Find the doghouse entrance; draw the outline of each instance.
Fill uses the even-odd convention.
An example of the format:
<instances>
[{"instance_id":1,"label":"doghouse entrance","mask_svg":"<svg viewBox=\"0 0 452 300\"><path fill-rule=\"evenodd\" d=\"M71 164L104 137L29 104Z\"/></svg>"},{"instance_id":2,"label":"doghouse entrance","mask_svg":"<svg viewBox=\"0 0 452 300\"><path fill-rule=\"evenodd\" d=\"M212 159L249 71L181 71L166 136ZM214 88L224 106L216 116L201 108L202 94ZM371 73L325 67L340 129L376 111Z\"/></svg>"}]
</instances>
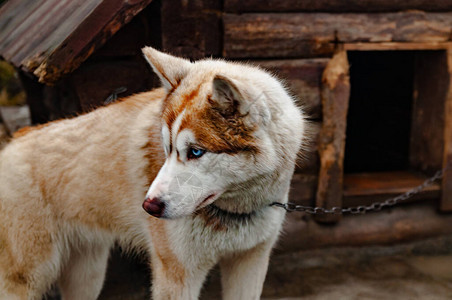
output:
<instances>
[{"instance_id":1,"label":"doghouse entrance","mask_svg":"<svg viewBox=\"0 0 452 300\"><path fill-rule=\"evenodd\" d=\"M344 159L344 171L343 200L344 206L361 205L406 191L420 184L433 172L441 168L444 144L444 105L448 89L447 59L446 51L347 51L350 68L350 91ZM435 184L427 189L422 195L422 199L439 198L440 184Z\"/></svg>"},{"instance_id":2,"label":"doghouse entrance","mask_svg":"<svg viewBox=\"0 0 452 300\"><path fill-rule=\"evenodd\" d=\"M347 120L346 138L344 162L344 173L391 171L409 169L409 157L410 135L413 100L414 68L415 54L411 51L348 51L348 57L350 68L350 87L351 87Z\"/></svg>"},{"instance_id":3,"label":"doghouse entrance","mask_svg":"<svg viewBox=\"0 0 452 300\"><path fill-rule=\"evenodd\" d=\"M448 43L444 45L413 43L354 43L342 45L343 49L336 52L327 65L322 75L322 104L323 120L318 141L318 148L320 159L319 177L315 204L320 207L355 207L386 200L403 193L407 192L420 185L438 170L442 170L452 159L452 87L450 83L452 70L452 45ZM452 172L448 168L443 174L442 182L437 181L414 196L410 200L440 199L440 208L445 211L452 211ZM317 220L324 222L335 222L341 218L337 215L318 215Z\"/></svg>"}]
</instances>

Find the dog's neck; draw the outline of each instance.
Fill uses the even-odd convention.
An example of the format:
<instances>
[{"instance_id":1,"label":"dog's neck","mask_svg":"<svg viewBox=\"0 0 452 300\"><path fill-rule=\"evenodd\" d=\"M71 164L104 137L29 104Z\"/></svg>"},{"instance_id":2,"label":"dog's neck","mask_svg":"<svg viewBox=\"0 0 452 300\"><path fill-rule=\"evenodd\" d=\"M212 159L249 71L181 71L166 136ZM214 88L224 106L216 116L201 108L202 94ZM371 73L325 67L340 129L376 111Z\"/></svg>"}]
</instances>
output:
<instances>
[{"instance_id":1,"label":"dog's neck","mask_svg":"<svg viewBox=\"0 0 452 300\"><path fill-rule=\"evenodd\" d=\"M199 217L203 219L204 223L209 226L215 230L222 231L226 231L229 229L237 227L242 227L249 224L253 222L255 218L264 213L264 210L270 208L270 206L266 206L252 211L247 213L239 213L233 212L220 208L214 204L210 204L199 211L195 213L195 217Z\"/></svg>"},{"instance_id":2,"label":"dog's neck","mask_svg":"<svg viewBox=\"0 0 452 300\"><path fill-rule=\"evenodd\" d=\"M219 218L226 218L233 221L240 221L249 220L255 215L256 215L258 210L262 209L264 208L260 208L246 213L240 213L229 211L225 209L223 209L217 206L214 203L208 206L208 212L213 215Z\"/></svg>"},{"instance_id":3,"label":"dog's neck","mask_svg":"<svg viewBox=\"0 0 452 300\"><path fill-rule=\"evenodd\" d=\"M280 189L289 189L282 183L283 179L287 181L286 174L282 174L278 173L268 175L235 187L233 191L221 196L218 200L202 209L195 214L196 217L201 217L206 224L216 230L227 230L234 227L252 224L256 219L265 214L271 208L270 204L276 201L282 202L284 199L274 198L283 193ZM253 184L257 182L261 183L259 185Z\"/></svg>"},{"instance_id":4,"label":"dog's neck","mask_svg":"<svg viewBox=\"0 0 452 300\"><path fill-rule=\"evenodd\" d=\"M281 195L288 191L289 186L283 182L288 182L286 177L291 175L287 172L282 173L274 171L274 173L263 175L233 186L212 204L223 211L238 215L244 215L253 214L254 211L259 210L270 205L272 202L284 202L284 199L280 199Z\"/></svg>"}]
</instances>

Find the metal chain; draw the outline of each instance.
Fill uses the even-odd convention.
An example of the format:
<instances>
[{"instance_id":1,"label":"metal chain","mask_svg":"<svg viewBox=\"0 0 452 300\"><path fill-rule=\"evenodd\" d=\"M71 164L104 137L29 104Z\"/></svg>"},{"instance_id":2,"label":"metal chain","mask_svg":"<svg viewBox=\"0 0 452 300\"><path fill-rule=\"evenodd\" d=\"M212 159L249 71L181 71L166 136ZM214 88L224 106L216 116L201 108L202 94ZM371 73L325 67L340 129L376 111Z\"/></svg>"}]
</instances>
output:
<instances>
[{"instance_id":1,"label":"metal chain","mask_svg":"<svg viewBox=\"0 0 452 300\"><path fill-rule=\"evenodd\" d=\"M330 209L325 208L321 207L316 207L299 205L289 202L287 203L273 202L270 206L280 207L284 209L289 212L299 211L304 212L310 214L364 214L370 211L379 211L386 207L391 207L395 205L405 201L410 198L419 193L424 189L443 177L444 172L449 168L450 164L449 163L446 167L441 170L437 171L434 175L426 180L420 185L404 193L392 198L390 198L382 202L376 202L369 205L365 205L345 208L338 207L334 207Z\"/></svg>"}]
</instances>

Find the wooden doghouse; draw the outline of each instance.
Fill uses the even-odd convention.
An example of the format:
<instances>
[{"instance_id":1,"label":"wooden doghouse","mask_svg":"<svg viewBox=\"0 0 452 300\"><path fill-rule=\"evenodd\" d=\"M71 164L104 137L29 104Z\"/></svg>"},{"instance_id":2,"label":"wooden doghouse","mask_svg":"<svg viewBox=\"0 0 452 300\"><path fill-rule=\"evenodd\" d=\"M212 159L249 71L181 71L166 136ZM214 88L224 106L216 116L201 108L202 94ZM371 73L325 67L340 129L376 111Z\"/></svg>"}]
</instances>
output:
<instances>
[{"instance_id":1,"label":"wooden doghouse","mask_svg":"<svg viewBox=\"0 0 452 300\"><path fill-rule=\"evenodd\" d=\"M151 89L155 84L152 74L140 52L140 48L146 45L159 46L160 35L159 1L150 4L152 0L136 0L132 1L114 0L107 1L99 0L86 1L76 0L65 1L55 0L12 0L7 2L0 8L0 56L18 68L26 91L34 123L41 123L89 110L102 104L111 95L120 93L119 97Z\"/></svg>"},{"instance_id":2,"label":"wooden doghouse","mask_svg":"<svg viewBox=\"0 0 452 300\"><path fill-rule=\"evenodd\" d=\"M339 1L304 3L299 1L267 2L251 1L245 2L225 0L225 8L229 13L223 16L224 36L223 55L233 58L286 58L284 62L268 60L263 65L280 71L300 85L300 74L317 76L318 80L314 85L315 91L307 97L310 111L315 117L320 116L322 121L318 146L320 162L315 204L321 207L363 206L407 191L420 184L436 171L441 170L452 158L452 87L451 83L452 63L452 51L451 36L452 22L451 3L436 1L427 2L355 1L346 3ZM433 199L441 198L440 206L443 211L452 211L452 171L446 170L441 183L434 184L412 198ZM319 216L325 221L336 221L340 216ZM303 83L312 85L313 80L301 79ZM436 11L430 12L404 9L422 9ZM332 59L311 59L326 56Z\"/></svg>"},{"instance_id":3,"label":"wooden doghouse","mask_svg":"<svg viewBox=\"0 0 452 300\"><path fill-rule=\"evenodd\" d=\"M109 99L147 90L159 84L142 57L140 49L147 44L186 58L221 57L255 63L276 73L285 80L319 130L312 139L313 152L303 154L293 180L290 200L298 204L325 207L363 206L409 191L452 161L452 2L440 0L323 0L309 1L287 0L227 0L219 1L197 0L92 0L10 0L0 8L0 56L18 68L26 91L34 123L40 123L86 111L103 104ZM358 245L376 243L388 243L452 232L450 225L452 215L437 213L437 207L443 212L452 212L452 169L448 169L441 180L412 197L413 204L396 208L392 214L378 213L349 218L338 215L321 215L313 219L306 215L289 214L287 232L281 243L282 248L292 250L332 245ZM136 267L125 272L135 283L143 279L129 276L136 273ZM325 221L337 226L324 226ZM112 264L121 264L121 260L114 260Z\"/></svg>"},{"instance_id":4,"label":"wooden doghouse","mask_svg":"<svg viewBox=\"0 0 452 300\"><path fill-rule=\"evenodd\" d=\"M314 123L319 124L320 132L315 138L317 151L302 159L295 175L291 200L300 204L324 207L360 206L402 193L420 184L452 159L452 94L451 90L452 50L452 2L439 0L393 1L388 0L318 1L240 1L236 0L212 1L163 0L105 1L9 0L0 10L0 55L19 69L27 92L34 122L38 123L92 109L118 93L122 96L149 89L158 84L143 59L139 49L145 45L152 45L172 53L194 59L210 56L250 61L274 72L287 81ZM442 182L437 182L418 194L413 199L439 199L441 211L452 211L452 171L446 170ZM319 216L316 220L329 222L338 220L341 216Z\"/></svg>"}]
</instances>

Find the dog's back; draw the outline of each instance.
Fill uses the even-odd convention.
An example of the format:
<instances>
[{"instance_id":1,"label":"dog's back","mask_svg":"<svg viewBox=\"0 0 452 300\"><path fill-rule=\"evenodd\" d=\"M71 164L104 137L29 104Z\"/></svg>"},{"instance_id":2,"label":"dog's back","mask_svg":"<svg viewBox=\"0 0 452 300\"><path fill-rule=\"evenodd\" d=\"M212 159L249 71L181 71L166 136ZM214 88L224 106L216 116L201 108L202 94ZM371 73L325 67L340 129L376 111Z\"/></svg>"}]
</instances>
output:
<instances>
[{"instance_id":1,"label":"dog's back","mask_svg":"<svg viewBox=\"0 0 452 300\"><path fill-rule=\"evenodd\" d=\"M0 155L0 299L39 299L48 287L57 280L64 299L96 299L101 289L110 248L116 240L125 245L149 250L154 280L153 299L197 299L208 271L216 264L220 264L225 299L259 299L265 277L269 256L283 223L284 211L270 205L274 201L286 202L295 161L305 129L303 115L279 81L259 68L217 60L203 60L195 63L168 55L151 48L145 48L144 53L165 88L138 95L79 117L21 131Z\"/></svg>"},{"instance_id":2,"label":"dog's back","mask_svg":"<svg viewBox=\"0 0 452 300\"><path fill-rule=\"evenodd\" d=\"M38 296L53 282L67 263L67 258L86 244L110 247L115 239L145 239L146 235L136 229L145 229L144 219L146 215L141 208L141 201L156 168L132 169L137 165L129 162L133 157L130 153L143 154L136 160L145 159L158 165L163 159L152 148L161 149L159 138L147 140L136 138L142 136L139 131L148 131L147 137L158 131L159 124L157 120L164 91L160 90L144 93L73 119L62 120L41 126L28 128L18 132L13 140L0 152L0 277L0 299L10 299L4 293L10 293L33 299L33 295L25 295L27 287L32 286ZM33 286L35 282L43 282L41 276L47 276L46 286ZM139 114L146 111L146 118L141 125Z\"/></svg>"}]
</instances>

